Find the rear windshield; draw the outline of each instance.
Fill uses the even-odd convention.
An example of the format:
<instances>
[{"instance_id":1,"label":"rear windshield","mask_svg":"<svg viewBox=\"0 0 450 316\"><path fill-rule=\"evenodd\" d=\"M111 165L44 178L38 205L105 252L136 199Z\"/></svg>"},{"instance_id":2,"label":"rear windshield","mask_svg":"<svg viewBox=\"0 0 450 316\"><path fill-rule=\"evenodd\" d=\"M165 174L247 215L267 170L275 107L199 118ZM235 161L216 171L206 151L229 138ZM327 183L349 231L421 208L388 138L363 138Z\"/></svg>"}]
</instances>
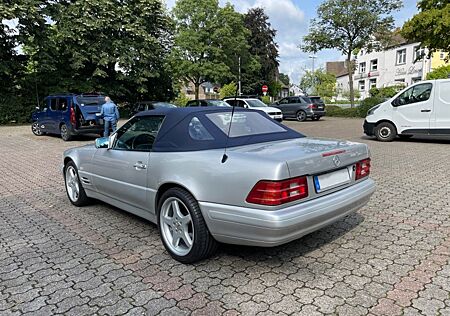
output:
<instances>
[{"instance_id":1,"label":"rear windshield","mask_svg":"<svg viewBox=\"0 0 450 316\"><path fill-rule=\"evenodd\" d=\"M312 103L317 104L323 104L323 100L319 97L310 97L310 98L312 102Z\"/></svg>"},{"instance_id":2,"label":"rear windshield","mask_svg":"<svg viewBox=\"0 0 450 316\"><path fill-rule=\"evenodd\" d=\"M312 100L308 97L302 97L302 98L304 101L305 102L309 104L313 103L312 102Z\"/></svg>"},{"instance_id":3,"label":"rear windshield","mask_svg":"<svg viewBox=\"0 0 450 316\"><path fill-rule=\"evenodd\" d=\"M77 98L76 96L77 103L82 106L96 106L103 105L105 102L104 97L88 97L78 96Z\"/></svg>"},{"instance_id":4,"label":"rear windshield","mask_svg":"<svg viewBox=\"0 0 450 316\"><path fill-rule=\"evenodd\" d=\"M274 133L287 132L287 130L275 123L273 121L258 113L246 112L236 113L233 116L230 133L230 137L250 136L263 134ZM206 114L207 118L213 122L226 136L230 128L231 113L226 113L214 113Z\"/></svg>"}]
</instances>

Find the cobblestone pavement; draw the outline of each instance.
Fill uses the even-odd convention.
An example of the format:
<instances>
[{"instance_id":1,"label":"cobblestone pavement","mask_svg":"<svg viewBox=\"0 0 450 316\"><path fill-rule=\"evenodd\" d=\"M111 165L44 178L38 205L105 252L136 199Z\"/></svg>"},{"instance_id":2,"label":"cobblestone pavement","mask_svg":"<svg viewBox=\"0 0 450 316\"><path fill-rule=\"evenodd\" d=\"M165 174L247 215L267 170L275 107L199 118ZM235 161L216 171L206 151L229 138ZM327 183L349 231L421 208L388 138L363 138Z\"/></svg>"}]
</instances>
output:
<instances>
[{"instance_id":1,"label":"cobblestone pavement","mask_svg":"<svg viewBox=\"0 0 450 316\"><path fill-rule=\"evenodd\" d=\"M32 135L29 127L0 127L0 315L102 314L157 315L281 315L290 314L311 316L322 314L345 315L450 315L450 158L450 141L411 140L382 143L362 137L362 120L327 118L320 122L286 123L308 135L349 139L369 144L373 158L373 177L377 183L377 190L370 203L360 211L330 226L283 246L267 249L223 245L213 258L193 265L183 265L171 259L162 246L155 225L110 206L100 203L84 208L76 208L70 204L65 194L60 167L62 149L92 142L89 138L67 143L56 137L37 137Z\"/></svg>"}]
</instances>

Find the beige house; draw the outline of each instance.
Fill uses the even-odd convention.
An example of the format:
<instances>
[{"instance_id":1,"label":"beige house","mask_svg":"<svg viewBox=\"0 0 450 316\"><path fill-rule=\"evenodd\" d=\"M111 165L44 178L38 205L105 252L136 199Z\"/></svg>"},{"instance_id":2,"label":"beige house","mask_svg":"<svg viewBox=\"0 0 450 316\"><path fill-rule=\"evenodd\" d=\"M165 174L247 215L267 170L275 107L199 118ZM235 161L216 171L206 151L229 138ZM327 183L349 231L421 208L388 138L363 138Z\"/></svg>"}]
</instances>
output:
<instances>
[{"instance_id":1,"label":"beige house","mask_svg":"<svg viewBox=\"0 0 450 316\"><path fill-rule=\"evenodd\" d=\"M198 98L201 99L218 99L220 98L220 94L219 92L220 86L216 84L215 85L209 82L205 82L200 85L199 90L199 94ZM188 98L192 100L195 99L195 85L191 82L181 86L181 92L185 94Z\"/></svg>"}]
</instances>

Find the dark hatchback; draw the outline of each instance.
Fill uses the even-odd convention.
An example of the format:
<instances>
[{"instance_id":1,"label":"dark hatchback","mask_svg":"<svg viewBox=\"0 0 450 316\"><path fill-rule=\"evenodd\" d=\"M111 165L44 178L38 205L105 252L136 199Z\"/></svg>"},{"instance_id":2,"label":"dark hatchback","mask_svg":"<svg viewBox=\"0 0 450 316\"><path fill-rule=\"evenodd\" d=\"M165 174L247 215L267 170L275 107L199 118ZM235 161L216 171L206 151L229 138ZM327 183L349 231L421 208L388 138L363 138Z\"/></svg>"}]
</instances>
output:
<instances>
[{"instance_id":1,"label":"dark hatchback","mask_svg":"<svg viewBox=\"0 0 450 316\"><path fill-rule=\"evenodd\" d=\"M132 116L139 112L157 109L160 108L173 108L178 107L175 105L167 102L153 101L141 101L136 103L132 106L130 114Z\"/></svg>"},{"instance_id":2,"label":"dark hatchback","mask_svg":"<svg viewBox=\"0 0 450 316\"><path fill-rule=\"evenodd\" d=\"M271 105L281 110L283 114L283 118L294 118L299 121L304 121L309 118L312 120L318 120L322 117L326 115L325 105L321 98L317 96L290 96L282 99Z\"/></svg>"},{"instance_id":3,"label":"dark hatchback","mask_svg":"<svg viewBox=\"0 0 450 316\"><path fill-rule=\"evenodd\" d=\"M35 135L40 136L46 134L59 134L64 141L69 141L74 135L95 134L102 134L104 127L104 122L98 115L101 111L101 107L105 102L103 95L93 94L83 94L79 95L73 94L55 94L45 98L43 102L32 115L32 131Z\"/></svg>"}]
</instances>

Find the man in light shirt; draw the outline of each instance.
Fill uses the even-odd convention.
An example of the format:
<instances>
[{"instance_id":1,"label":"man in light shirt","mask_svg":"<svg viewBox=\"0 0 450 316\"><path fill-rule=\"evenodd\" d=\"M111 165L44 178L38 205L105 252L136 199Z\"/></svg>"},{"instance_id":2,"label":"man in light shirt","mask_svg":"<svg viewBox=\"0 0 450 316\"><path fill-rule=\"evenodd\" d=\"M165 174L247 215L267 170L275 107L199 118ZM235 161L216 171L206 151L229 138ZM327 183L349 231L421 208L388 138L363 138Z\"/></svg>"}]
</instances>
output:
<instances>
[{"instance_id":1,"label":"man in light shirt","mask_svg":"<svg viewBox=\"0 0 450 316\"><path fill-rule=\"evenodd\" d=\"M120 117L119 112L116 105L111 101L110 97L106 96L105 98L105 102L107 102L102 105L101 112L101 117L103 117L104 121L104 137L108 137L109 135L109 131L111 125L112 128L113 133L117 128L117 123Z\"/></svg>"}]
</instances>

